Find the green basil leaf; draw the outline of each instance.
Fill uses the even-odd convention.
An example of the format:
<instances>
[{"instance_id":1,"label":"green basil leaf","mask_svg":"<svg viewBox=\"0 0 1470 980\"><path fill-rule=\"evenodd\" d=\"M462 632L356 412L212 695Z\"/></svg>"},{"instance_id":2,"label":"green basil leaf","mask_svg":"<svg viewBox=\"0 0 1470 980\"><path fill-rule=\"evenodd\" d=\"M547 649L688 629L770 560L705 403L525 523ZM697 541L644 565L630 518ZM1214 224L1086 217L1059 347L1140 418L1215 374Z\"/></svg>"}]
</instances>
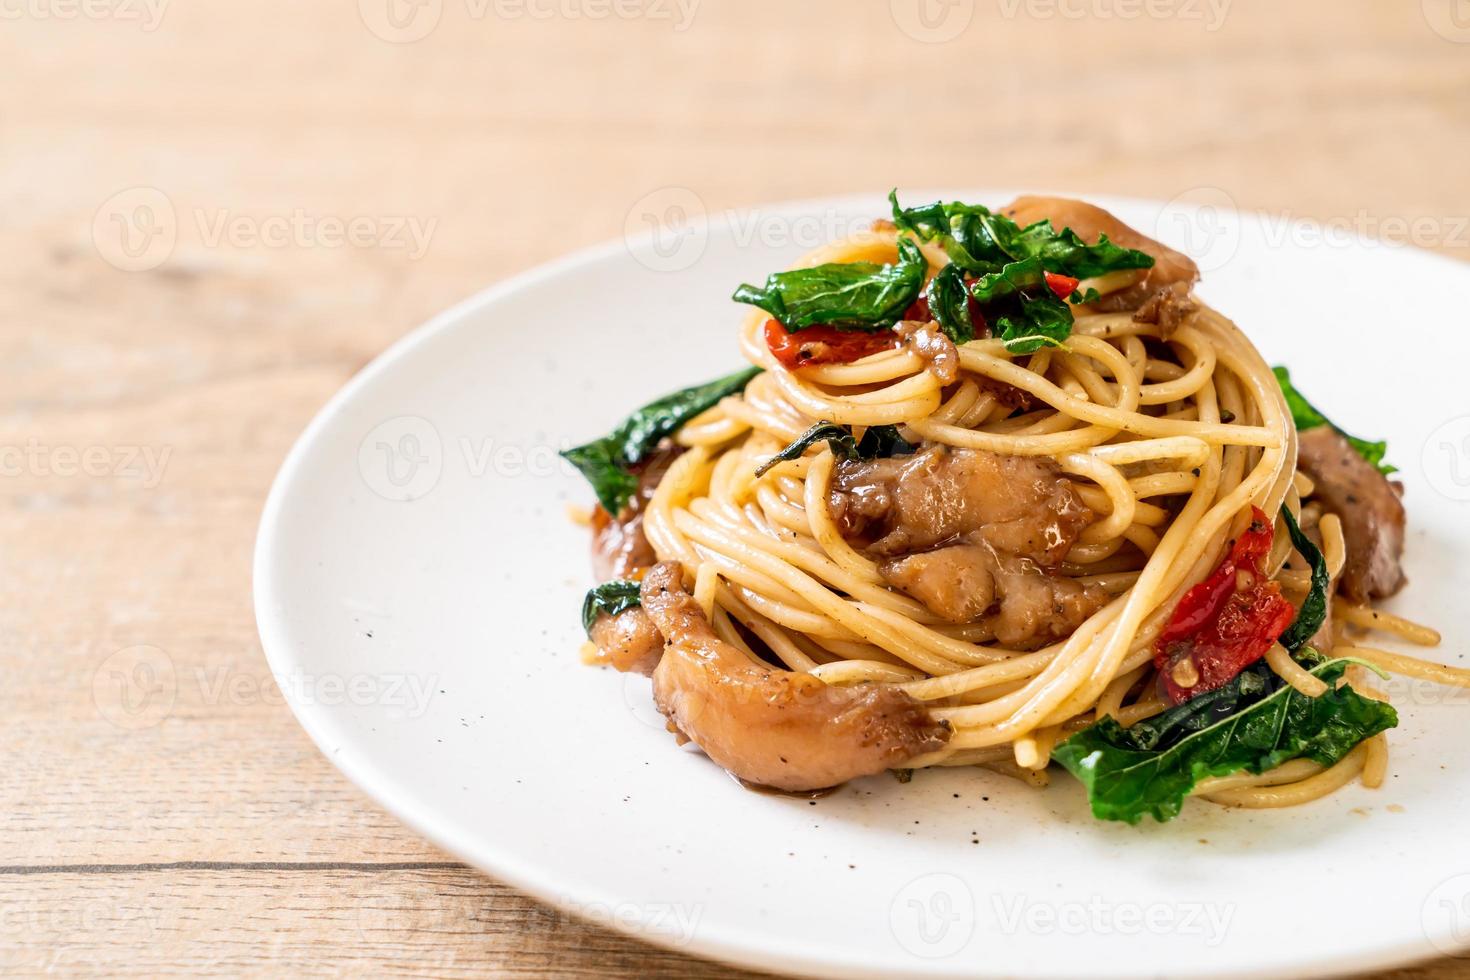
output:
<instances>
[{"instance_id":1,"label":"green basil leaf","mask_svg":"<svg viewBox=\"0 0 1470 980\"><path fill-rule=\"evenodd\" d=\"M1306 758L1325 766L1333 765L1364 740L1397 725L1397 713L1390 705L1363 697L1348 686L1337 687L1349 661L1335 660L1317 664L1311 672L1330 686L1319 698L1308 698L1278 679L1262 663L1248 668L1229 684L1127 728L1107 717L1058 745L1052 757L1085 785L1095 817L1135 824L1148 814L1161 823L1177 816L1188 793L1203 779L1245 771L1257 775L1294 758Z\"/></svg>"},{"instance_id":2,"label":"green basil leaf","mask_svg":"<svg viewBox=\"0 0 1470 980\"><path fill-rule=\"evenodd\" d=\"M1057 233L1047 219L1021 230L1013 247L1015 257L1038 257L1048 271L1079 279L1085 279L1120 270L1153 268L1155 259L1142 251L1123 248L1111 242L1106 234L1100 235L1097 244L1089 245L1068 227Z\"/></svg>"},{"instance_id":3,"label":"green basil leaf","mask_svg":"<svg viewBox=\"0 0 1470 980\"><path fill-rule=\"evenodd\" d=\"M832 263L770 274L763 288L742 284L732 297L737 302L758 306L783 324L791 333L818 324L845 329L872 332L893 326L920 295L928 265L919 247L909 239L901 239L898 244L899 260L896 264L856 263Z\"/></svg>"},{"instance_id":4,"label":"green basil leaf","mask_svg":"<svg viewBox=\"0 0 1470 980\"><path fill-rule=\"evenodd\" d=\"M940 202L909 209L900 207L895 189L889 196L895 226L926 241L940 241L951 261L973 275L984 275L1010 263L1033 258L1039 259L1047 271L1083 279L1122 269L1150 269L1156 261L1144 252L1122 248L1102 235L1097 243L1090 246L1068 227L1058 233L1046 219L1023 229L1010 219L979 205Z\"/></svg>"},{"instance_id":5,"label":"green basil leaf","mask_svg":"<svg viewBox=\"0 0 1470 980\"><path fill-rule=\"evenodd\" d=\"M582 610L582 622L587 635L591 637L592 627L601 613L615 616L627 610L641 605L640 590L640 583L629 580L613 580L597 586L588 591L584 599Z\"/></svg>"},{"instance_id":6,"label":"green basil leaf","mask_svg":"<svg viewBox=\"0 0 1470 980\"><path fill-rule=\"evenodd\" d=\"M868 427L858 445L858 454L861 459L867 460L914 454L920 446L908 442L902 438L897 427L893 425L877 425Z\"/></svg>"},{"instance_id":7,"label":"green basil leaf","mask_svg":"<svg viewBox=\"0 0 1470 980\"><path fill-rule=\"evenodd\" d=\"M1382 463L1387 449L1386 442L1365 440L1348 434L1334 424L1308 401L1292 383L1288 368L1278 365L1272 369L1285 398L1298 431L1305 431L1326 425L1334 429L1342 435L1361 456L1386 476L1396 472L1398 468Z\"/></svg>"},{"instance_id":8,"label":"green basil leaf","mask_svg":"<svg viewBox=\"0 0 1470 980\"><path fill-rule=\"evenodd\" d=\"M638 480L631 468L651 455L663 439L675 433L688 421L717 404L722 398L742 392L761 369L748 368L715 380L669 394L635 411L605 437L583 445L562 451L561 455L578 468L592 486L601 505L612 515L618 514L637 490Z\"/></svg>"},{"instance_id":9,"label":"green basil leaf","mask_svg":"<svg viewBox=\"0 0 1470 980\"><path fill-rule=\"evenodd\" d=\"M800 458L808 448L822 441L827 442L834 456L849 460L858 459L858 446L849 428L828 421L822 421L813 425L790 444L757 468L755 475L760 477L780 463Z\"/></svg>"},{"instance_id":10,"label":"green basil leaf","mask_svg":"<svg viewBox=\"0 0 1470 980\"><path fill-rule=\"evenodd\" d=\"M1326 618L1329 599L1328 593L1331 583L1326 560L1320 549L1301 529L1297 521L1284 505L1281 512L1293 545L1311 566L1311 586L1294 622L1280 637L1279 641L1288 651L1295 653L1306 645L1321 627Z\"/></svg>"},{"instance_id":11,"label":"green basil leaf","mask_svg":"<svg viewBox=\"0 0 1470 980\"><path fill-rule=\"evenodd\" d=\"M1024 260L1008 263L999 270L982 276L971 288L971 295L982 304L991 304L1007 298L1033 292L1050 291L1045 282L1045 271L1041 261L1035 257Z\"/></svg>"},{"instance_id":12,"label":"green basil leaf","mask_svg":"<svg viewBox=\"0 0 1470 980\"><path fill-rule=\"evenodd\" d=\"M997 241L998 217L984 206L937 202L916 208L904 209L899 205L895 188L889 196L893 221L899 230L913 235L924 241L938 241L952 263L971 274L980 275L997 269L1012 258Z\"/></svg>"},{"instance_id":13,"label":"green basil leaf","mask_svg":"<svg viewBox=\"0 0 1470 980\"><path fill-rule=\"evenodd\" d=\"M1059 299L1046 283L1042 262L1037 257L1007 264L998 271L984 275L971 288L971 294L984 308L993 335L1003 340L1008 351L1017 354L1031 353L1045 346L1059 346L1070 336L1074 323L1073 313L1066 303Z\"/></svg>"},{"instance_id":14,"label":"green basil leaf","mask_svg":"<svg viewBox=\"0 0 1470 980\"><path fill-rule=\"evenodd\" d=\"M826 420L813 425L789 445L760 466L756 471L756 477L762 476L779 463L800 458L807 449L819 442L826 441L835 457L848 460L883 458L914 453L918 447L903 439L894 425L870 426L860 441L854 439L850 428Z\"/></svg>"},{"instance_id":15,"label":"green basil leaf","mask_svg":"<svg viewBox=\"0 0 1470 980\"><path fill-rule=\"evenodd\" d=\"M955 263L948 264L930 281L926 298L931 315L949 339L956 344L962 344L975 339L977 333L970 308L970 295L963 270Z\"/></svg>"},{"instance_id":16,"label":"green basil leaf","mask_svg":"<svg viewBox=\"0 0 1470 980\"><path fill-rule=\"evenodd\" d=\"M602 507L612 515L617 515L638 490L638 477L628 468L631 462L622 456L619 441L615 434L581 446L564 450L560 454L577 468L588 481Z\"/></svg>"}]
</instances>

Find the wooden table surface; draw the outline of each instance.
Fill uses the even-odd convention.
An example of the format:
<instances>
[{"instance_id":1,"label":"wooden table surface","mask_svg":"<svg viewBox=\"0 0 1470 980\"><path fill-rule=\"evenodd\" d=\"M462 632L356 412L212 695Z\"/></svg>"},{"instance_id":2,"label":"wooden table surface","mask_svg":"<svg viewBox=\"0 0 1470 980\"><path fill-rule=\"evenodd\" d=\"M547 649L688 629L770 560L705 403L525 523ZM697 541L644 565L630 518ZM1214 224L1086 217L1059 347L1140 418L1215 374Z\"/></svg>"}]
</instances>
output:
<instances>
[{"instance_id":1,"label":"wooden table surface","mask_svg":"<svg viewBox=\"0 0 1470 980\"><path fill-rule=\"evenodd\" d=\"M10 0L0 5L0 277L0 663L7 697L0 735L0 970L115 973L371 973L727 977L738 975L556 914L436 851L366 799L318 753L280 700L259 645L251 609L250 555L263 497L286 449L323 402L365 363L428 316L490 282L636 226L677 187L711 213L764 201L904 186L987 185L1211 199L1393 235L1403 227L1418 244L1464 256L1470 207L1470 11L1463 0L880 0L394 0L252 0ZM1450 960L1411 972L1414 977L1470 975Z\"/></svg>"}]
</instances>

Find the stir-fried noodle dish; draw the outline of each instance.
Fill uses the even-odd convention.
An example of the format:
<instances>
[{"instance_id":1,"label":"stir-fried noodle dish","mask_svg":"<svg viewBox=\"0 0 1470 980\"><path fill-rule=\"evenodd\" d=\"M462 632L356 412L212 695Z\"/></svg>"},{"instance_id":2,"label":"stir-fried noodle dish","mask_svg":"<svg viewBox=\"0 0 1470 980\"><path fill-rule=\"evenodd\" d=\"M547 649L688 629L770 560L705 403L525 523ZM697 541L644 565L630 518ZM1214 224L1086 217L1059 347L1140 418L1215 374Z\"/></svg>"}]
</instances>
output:
<instances>
[{"instance_id":1,"label":"stir-fried noodle dish","mask_svg":"<svg viewBox=\"0 0 1470 980\"><path fill-rule=\"evenodd\" d=\"M665 396L632 413L606 436L563 454L588 478L599 504L587 513L596 583L583 605L587 661L652 676L652 696L673 734L749 785L805 794L889 769L903 781L925 766L985 766L1039 787L1063 771L1080 780L1099 819L1172 819L1189 796L1236 807L1278 807L1312 801L1352 782L1381 786L1397 716L1385 692L1389 674L1470 687L1470 673L1379 647L1438 644L1436 632L1374 607L1406 585L1401 567L1406 513L1383 445L1343 433L1257 351L1242 329L1195 296L1196 264L1081 200L1025 196L998 210L954 201L905 208L893 194L891 216L733 294L749 311L737 331L746 369Z\"/></svg>"}]
</instances>

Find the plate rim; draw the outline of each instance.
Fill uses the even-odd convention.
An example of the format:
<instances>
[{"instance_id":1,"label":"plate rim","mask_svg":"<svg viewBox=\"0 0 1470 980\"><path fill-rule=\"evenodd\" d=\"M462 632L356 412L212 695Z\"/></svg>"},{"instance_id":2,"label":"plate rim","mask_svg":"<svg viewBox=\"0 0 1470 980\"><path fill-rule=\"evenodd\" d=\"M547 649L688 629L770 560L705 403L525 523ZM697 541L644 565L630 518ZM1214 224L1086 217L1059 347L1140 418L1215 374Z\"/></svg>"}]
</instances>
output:
<instances>
[{"instance_id":1,"label":"plate rim","mask_svg":"<svg viewBox=\"0 0 1470 980\"><path fill-rule=\"evenodd\" d=\"M563 875L539 872L533 864L518 862L512 848L479 848L439 827L434 809L411 797L388 772L376 770L369 759L337 752L338 727L311 703L299 700L294 686L283 683L281 692L293 715L323 756L371 801L439 849L524 894L587 923L612 930L642 943L739 967L761 969L781 974L821 977L893 977L894 971L859 959L841 960L811 954L811 944L778 950L744 928L725 926L703 928L686 940L638 929L636 923L590 917L584 910L618 900L597 887ZM274 582L270 571L282 546L279 534L280 518L302 469L322 435L363 389L419 348L464 325L480 311L529 287L653 243L655 232L648 231L583 246L483 287L412 328L352 376L318 409L290 447L273 478L258 521L251 566L252 605L266 662L277 679L299 665L284 618L271 605ZM1466 956L1470 939L1453 944L1425 934L1435 945L1456 945L1458 951L1435 956L1418 943L1383 947L1373 955L1286 956L1251 970L1192 968L1189 975L1204 978L1253 977L1321 977L1402 967ZM754 204L705 215L709 234L755 215L803 215L818 209L849 210L881 199L881 194L860 192ZM1104 207L1199 210L1191 203L1113 194L1063 191ZM1017 192L1001 188L939 191L921 189L905 192L919 198L1006 200ZM1411 245L1399 247L1415 258L1466 272L1466 263ZM1264 210L1232 208L1224 213L1239 221L1283 219ZM953 976L953 971L923 969L917 962L902 975L917 977ZM1383 247L1382 241L1354 233L1352 248ZM1289 225L1303 225L1307 219L1288 220ZM1053 976L1034 969L1029 976Z\"/></svg>"}]
</instances>

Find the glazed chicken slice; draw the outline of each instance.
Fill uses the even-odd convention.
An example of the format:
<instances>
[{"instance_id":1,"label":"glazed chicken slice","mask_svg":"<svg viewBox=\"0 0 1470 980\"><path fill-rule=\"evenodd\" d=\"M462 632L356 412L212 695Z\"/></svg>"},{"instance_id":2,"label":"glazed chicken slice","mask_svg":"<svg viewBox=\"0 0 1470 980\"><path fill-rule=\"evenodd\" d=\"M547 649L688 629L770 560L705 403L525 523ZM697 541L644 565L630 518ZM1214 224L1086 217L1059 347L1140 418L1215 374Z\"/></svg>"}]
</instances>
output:
<instances>
[{"instance_id":1,"label":"glazed chicken slice","mask_svg":"<svg viewBox=\"0 0 1470 980\"><path fill-rule=\"evenodd\" d=\"M1110 599L1108 593L1096 585L1084 585L1068 577L1051 574L1030 558L1002 553L981 539L981 544L964 543L880 563L879 572L888 583L924 603L932 612L954 623L983 621L991 627L995 639L1005 646L1025 648L1067 637Z\"/></svg>"},{"instance_id":2,"label":"glazed chicken slice","mask_svg":"<svg viewBox=\"0 0 1470 980\"><path fill-rule=\"evenodd\" d=\"M590 638L598 650L600 661L622 672L634 672L652 676L663 651L663 638L649 616L641 608L633 607L615 615L600 614L590 630Z\"/></svg>"},{"instance_id":3,"label":"glazed chicken slice","mask_svg":"<svg viewBox=\"0 0 1470 980\"><path fill-rule=\"evenodd\" d=\"M1175 316L1178 305L1199 277L1198 267L1191 258L1134 230L1106 210L1076 199L1027 195L1020 197L1001 211L1023 227L1048 219L1057 231L1070 228L1089 244L1096 243L1103 233L1115 244L1147 253L1156 260L1151 270L1139 270L1140 280L1131 286L1105 296L1092 307L1105 311L1135 310L1145 306L1160 290L1169 289L1175 296L1164 300L1164 310L1153 315Z\"/></svg>"},{"instance_id":4,"label":"glazed chicken slice","mask_svg":"<svg viewBox=\"0 0 1470 980\"><path fill-rule=\"evenodd\" d=\"M636 579L657 561L654 550L643 531L643 514L659 483L681 450L671 447L661 450L643 465L638 474L638 487L629 503L615 517L599 506L594 512L592 520L592 565L598 580ZM651 676L662 652L663 640L653 622L641 609L634 607L616 615L600 614L590 630L590 637L598 652L598 661L623 672L636 672Z\"/></svg>"},{"instance_id":5,"label":"glazed chicken slice","mask_svg":"<svg viewBox=\"0 0 1470 980\"><path fill-rule=\"evenodd\" d=\"M810 675L781 670L752 662L742 651L720 640L683 583L681 566L673 561L657 564L642 580L641 605L668 643L653 676L655 701L675 731L699 746L714 762L748 783L794 792L829 788L854 778L902 766L908 759L941 747L949 738L949 728L932 718L921 703L893 687L869 684L846 687L831 686Z\"/></svg>"},{"instance_id":6,"label":"glazed chicken slice","mask_svg":"<svg viewBox=\"0 0 1470 980\"><path fill-rule=\"evenodd\" d=\"M1341 589L1353 601L1364 602L1396 593L1406 581L1401 567L1406 517L1400 497L1403 486L1390 481L1358 453L1341 433L1326 425L1299 433L1298 465L1315 483L1314 499L1341 519L1346 548Z\"/></svg>"},{"instance_id":7,"label":"glazed chicken slice","mask_svg":"<svg viewBox=\"0 0 1470 980\"><path fill-rule=\"evenodd\" d=\"M1066 636L1108 601L1108 593L1055 572L1093 516L1071 484L1051 460L935 446L908 457L839 463L830 498L831 512L846 538L878 560L878 571L889 584L921 602L935 614L955 623L986 622L997 640L1010 647L1028 647Z\"/></svg>"},{"instance_id":8,"label":"glazed chicken slice","mask_svg":"<svg viewBox=\"0 0 1470 980\"><path fill-rule=\"evenodd\" d=\"M1046 566L1058 565L1093 515L1051 459L1013 456L977 450L932 446L912 455L866 461L839 462L829 501L834 518L849 540L866 541L866 549L875 556L889 557L927 550L974 531L999 550L1027 556Z\"/></svg>"}]
</instances>

